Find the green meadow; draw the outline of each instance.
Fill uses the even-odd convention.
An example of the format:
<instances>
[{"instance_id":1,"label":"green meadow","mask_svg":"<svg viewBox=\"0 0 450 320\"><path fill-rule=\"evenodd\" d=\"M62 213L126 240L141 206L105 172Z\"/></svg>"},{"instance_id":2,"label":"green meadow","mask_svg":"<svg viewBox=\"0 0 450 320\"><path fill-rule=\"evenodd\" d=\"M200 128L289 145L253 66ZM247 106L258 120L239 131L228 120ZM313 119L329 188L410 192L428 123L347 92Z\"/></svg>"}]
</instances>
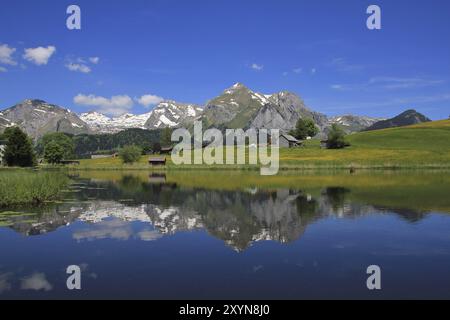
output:
<instances>
[{"instance_id":1,"label":"green meadow","mask_svg":"<svg viewBox=\"0 0 450 320\"><path fill-rule=\"evenodd\" d=\"M306 141L302 147L280 149L280 170L320 169L346 169L350 168L363 169L424 168L450 168L450 120L443 120L411 126L358 133L347 136L347 139L352 145L344 149L330 150L322 148L318 140ZM85 170L89 169L100 170L105 169L112 170L141 170L150 168L148 162L149 156L142 156L139 162L127 166L118 158L96 159L81 160L80 165L71 166L71 168ZM258 166L244 165L186 165L176 166L170 160L170 156L166 156L168 161L166 167L154 169L159 170L219 169L250 170L259 168Z\"/></svg>"}]
</instances>

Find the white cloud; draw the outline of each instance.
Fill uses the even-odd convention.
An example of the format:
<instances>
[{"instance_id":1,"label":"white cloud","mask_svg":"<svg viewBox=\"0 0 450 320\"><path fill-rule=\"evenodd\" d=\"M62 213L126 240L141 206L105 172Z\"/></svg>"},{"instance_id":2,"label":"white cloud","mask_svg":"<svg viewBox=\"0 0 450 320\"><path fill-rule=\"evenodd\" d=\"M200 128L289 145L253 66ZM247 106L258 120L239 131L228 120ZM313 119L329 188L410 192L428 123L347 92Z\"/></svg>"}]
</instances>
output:
<instances>
[{"instance_id":1,"label":"white cloud","mask_svg":"<svg viewBox=\"0 0 450 320\"><path fill-rule=\"evenodd\" d=\"M288 72L283 72L282 74L283 76L287 76L288 74Z\"/></svg>"},{"instance_id":2,"label":"white cloud","mask_svg":"<svg viewBox=\"0 0 450 320\"><path fill-rule=\"evenodd\" d=\"M91 68L88 66L83 64L75 63L68 63L67 65L66 63L66 68L70 70L71 71L85 73L89 73L91 72Z\"/></svg>"},{"instance_id":3,"label":"white cloud","mask_svg":"<svg viewBox=\"0 0 450 320\"><path fill-rule=\"evenodd\" d=\"M90 57L89 60L92 64L98 64L100 60L100 58L98 57Z\"/></svg>"},{"instance_id":4,"label":"white cloud","mask_svg":"<svg viewBox=\"0 0 450 320\"><path fill-rule=\"evenodd\" d=\"M294 71L293 72L297 74L299 74L304 70L301 68L296 68L292 70Z\"/></svg>"},{"instance_id":5,"label":"white cloud","mask_svg":"<svg viewBox=\"0 0 450 320\"><path fill-rule=\"evenodd\" d=\"M311 72L312 75L315 75L317 71L316 68L312 68L310 72Z\"/></svg>"},{"instance_id":6,"label":"white cloud","mask_svg":"<svg viewBox=\"0 0 450 320\"><path fill-rule=\"evenodd\" d=\"M48 46L47 48L43 47L31 48L25 49L25 53L23 56L23 58L37 65L46 65L48 62L51 56L55 53L56 49L54 46Z\"/></svg>"},{"instance_id":7,"label":"white cloud","mask_svg":"<svg viewBox=\"0 0 450 320\"><path fill-rule=\"evenodd\" d=\"M346 84L333 84L331 87L332 89L344 91L363 91L390 90L407 89L420 88L432 86L436 86L445 82L442 80L431 79L415 77L410 78L404 77L372 77L367 81L362 83Z\"/></svg>"},{"instance_id":8,"label":"white cloud","mask_svg":"<svg viewBox=\"0 0 450 320\"><path fill-rule=\"evenodd\" d=\"M105 114L116 116L118 116L128 112L133 106L133 100L127 95L122 95L112 96L111 98L107 98L100 96L79 94L73 98L74 102L79 105L94 107L98 108L97 112L98 111Z\"/></svg>"},{"instance_id":9,"label":"white cloud","mask_svg":"<svg viewBox=\"0 0 450 320\"><path fill-rule=\"evenodd\" d=\"M380 85L386 89L406 89L411 88L431 86L443 83L445 81L439 80L435 80L419 78L409 78L387 77L374 77L369 80L369 85Z\"/></svg>"},{"instance_id":10,"label":"white cloud","mask_svg":"<svg viewBox=\"0 0 450 320\"><path fill-rule=\"evenodd\" d=\"M7 69L5 68L0 66L0 72L7 72Z\"/></svg>"},{"instance_id":11,"label":"white cloud","mask_svg":"<svg viewBox=\"0 0 450 320\"><path fill-rule=\"evenodd\" d=\"M450 93L444 93L442 94L431 95L425 96L420 96L400 97L389 99L383 99L379 101L365 101L355 102L355 101L344 103L334 103L327 106L323 106L321 110L340 110L344 108L347 109L374 109L384 107L399 106L406 107L404 106L412 107L412 105L416 105L428 103L443 102L450 101Z\"/></svg>"},{"instance_id":12,"label":"white cloud","mask_svg":"<svg viewBox=\"0 0 450 320\"><path fill-rule=\"evenodd\" d=\"M331 85L331 88L335 90L344 90L344 86L339 84L333 84L335 85Z\"/></svg>"},{"instance_id":13,"label":"white cloud","mask_svg":"<svg viewBox=\"0 0 450 320\"><path fill-rule=\"evenodd\" d=\"M360 71L364 69L364 66L360 65L354 64L349 63L346 59L342 58L336 58L334 59L333 59L329 65L330 65L338 71L341 72L355 72Z\"/></svg>"},{"instance_id":14,"label":"white cloud","mask_svg":"<svg viewBox=\"0 0 450 320\"><path fill-rule=\"evenodd\" d=\"M251 66L252 69L257 71L261 71L265 68L264 67L263 65L259 65L255 63L254 62Z\"/></svg>"},{"instance_id":15,"label":"white cloud","mask_svg":"<svg viewBox=\"0 0 450 320\"><path fill-rule=\"evenodd\" d=\"M83 230L79 230L73 233L73 238L78 241L82 241L84 240L91 241L97 239L104 239L127 240L133 235L133 231L128 222L123 221L116 219L117 220L103 221L95 224L94 228Z\"/></svg>"},{"instance_id":16,"label":"white cloud","mask_svg":"<svg viewBox=\"0 0 450 320\"><path fill-rule=\"evenodd\" d=\"M85 73L90 73L92 70L91 66L89 66L89 63L94 64L96 64L95 65L99 63L100 59L99 57L93 57L85 58L79 57L75 59L71 58L68 59L69 62L66 64L66 68L70 70L71 71Z\"/></svg>"},{"instance_id":17,"label":"white cloud","mask_svg":"<svg viewBox=\"0 0 450 320\"><path fill-rule=\"evenodd\" d=\"M155 230L142 230L144 231L140 231L137 235L137 237L143 241L152 241L160 239L163 235L157 231Z\"/></svg>"},{"instance_id":18,"label":"white cloud","mask_svg":"<svg viewBox=\"0 0 450 320\"><path fill-rule=\"evenodd\" d=\"M45 274L41 273L35 273L30 276L26 277L21 280L21 289L24 290L33 290L38 291L40 290L49 291L53 288L46 278Z\"/></svg>"},{"instance_id":19,"label":"white cloud","mask_svg":"<svg viewBox=\"0 0 450 320\"><path fill-rule=\"evenodd\" d=\"M147 94L142 96L139 98L134 99L141 105L145 107L149 107L149 106L158 104L164 100L163 98L155 95L149 94Z\"/></svg>"},{"instance_id":20,"label":"white cloud","mask_svg":"<svg viewBox=\"0 0 450 320\"><path fill-rule=\"evenodd\" d=\"M15 48L12 48L7 45L8 44L2 44L4 45L0 45L0 63L10 65L17 65L17 63L13 58L12 56L16 50Z\"/></svg>"}]
</instances>

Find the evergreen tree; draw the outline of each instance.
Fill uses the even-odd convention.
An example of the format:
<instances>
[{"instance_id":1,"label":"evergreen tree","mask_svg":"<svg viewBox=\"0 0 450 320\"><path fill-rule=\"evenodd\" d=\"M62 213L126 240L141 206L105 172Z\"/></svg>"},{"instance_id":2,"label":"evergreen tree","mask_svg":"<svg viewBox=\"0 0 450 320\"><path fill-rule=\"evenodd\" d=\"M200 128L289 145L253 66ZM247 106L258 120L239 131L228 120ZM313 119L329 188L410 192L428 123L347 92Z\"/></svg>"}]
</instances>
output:
<instances>
[{"instance_id":1,"label":"evergreen tree","mask_svg":"<svg viewBox=\"0 0 450 320\"><path fill-rule=\"evenodd\" d=\"M4 160L7 166L30 167L36 165L36 159L31 140L26 133L22 131L19 127L10 127L5 130L3 137L7 140L4 156Z\"/></svg>"},{"instance_id":2,"label":"evergreen tree","mask_svg":"<svg viewBox=\"0 0 450 320\"><path fill-rule=\"evenodd\" d=\"M164 128L161 134L161 146L166 147L171 146L172 144L171 138L172 134L172 129L168 127L167 127L165 128Z\"/></svg>"},{"instance_id":3,"label":"evergreen tree","mask_svg":"<svg viewBox=\"0 0 450 320\"><path fill-rule=\"evenodd\" d=\"M153 154L154 153L159 153L161 150L161 144L157 142L155 142L152 147Z\"/></svg>"}]
</instances>

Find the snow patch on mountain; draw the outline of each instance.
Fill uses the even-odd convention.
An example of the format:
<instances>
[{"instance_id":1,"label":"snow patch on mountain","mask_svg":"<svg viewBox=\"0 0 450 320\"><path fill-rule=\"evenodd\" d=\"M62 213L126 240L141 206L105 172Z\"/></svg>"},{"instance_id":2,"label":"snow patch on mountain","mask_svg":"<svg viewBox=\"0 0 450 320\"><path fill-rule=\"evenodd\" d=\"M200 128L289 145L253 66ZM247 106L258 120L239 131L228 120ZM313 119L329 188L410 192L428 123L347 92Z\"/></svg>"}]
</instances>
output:
<instances>
[{"instance_id":1,"label":"snow patch on mountain","mask_svg":"<svg viewBox=\"0 0 450 320\"><path fill-rule=\"evenodd\" d=\"M145 129L145 124L149 117L151 116L152 112L147 113L139 115L136 115L128 113L122 115L118 117L111 118L107 116L97 112L93 111L93 112L84 113L80 115L80 118L90 126L93 131L100 133L113 133L132 128L138 128Z\"/></svg>"},{"instance_id":2,"label":"snow patch on mountain","mask_svg":"<svg viewBox=\"0 0 450 320\"><path fill-rule=\"evenodd\" d=\"M167 127L171 128L189 124L191 123L203 113L203 109L196 105L190 104L185 104L169 100L161 102L158 106L157 105L150 116L146 122L145 127L148 129L159 129Z\"/></svg>"},{"instance_id":3,"label":"snow patch on mountain","mask_svg":"<svg viewBox=\"0 0 450 320\"><path fill-rule=\"evenodd\" d=\"M385 119L379 118L374 118L365 116L349 115L343 115L341 116L336 116L328 119L329 125L336 124L340 125L344 130L348 133L358 132L367 128L371 126L375 123Z\"/></svg>"}]
</instances>

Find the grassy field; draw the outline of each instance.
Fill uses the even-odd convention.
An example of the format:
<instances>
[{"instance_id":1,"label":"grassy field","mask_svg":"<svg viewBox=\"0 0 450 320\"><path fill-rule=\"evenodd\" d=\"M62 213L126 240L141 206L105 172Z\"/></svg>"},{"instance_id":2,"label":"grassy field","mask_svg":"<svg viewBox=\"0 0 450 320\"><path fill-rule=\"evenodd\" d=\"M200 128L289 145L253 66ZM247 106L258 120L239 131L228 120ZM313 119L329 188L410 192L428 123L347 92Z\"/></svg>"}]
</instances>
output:
<instances>
[{"instance_id":1,"label":"grassy field","mask_svg":"<svg viewBox=\"0 0 450 320\"><path fill-rule=\"evenodd\" d=\"M65 174L61 172L48 172L40 171L36 172L30 170L25 169L21 170L0 170L0 207L22 204L38 204L55 198L61 191L68 184L69 180Z\"/></svg>"},{"instance_id":2,"label":"grassy field","mask_svg":"<svg viewBox=\"0 0 450 320\"><path fill-rule=\"evenodd\" d=\"M284 148L280 149L280 170L316 169L372 168L450 168L450 119L405 127L358 133L347 136L348 141L352 144L348 148L337 150L329 150L321 148L319 141L315 140L307 141L304 146L290 149ZM152 168L148 165L148 155L141 158L139 162L132 165L124 165L119 158L97 159L82 160L79 166L72 166L73 169L143 170ZM156 168L156 170L166 170L213 169L222 170L226 169L245 170L259 169L258 167L247 165L215 165L211 166L203 165L189 165L175 166L167 156L168 162L165 168Z\"/></svg>"}]
</instances>

